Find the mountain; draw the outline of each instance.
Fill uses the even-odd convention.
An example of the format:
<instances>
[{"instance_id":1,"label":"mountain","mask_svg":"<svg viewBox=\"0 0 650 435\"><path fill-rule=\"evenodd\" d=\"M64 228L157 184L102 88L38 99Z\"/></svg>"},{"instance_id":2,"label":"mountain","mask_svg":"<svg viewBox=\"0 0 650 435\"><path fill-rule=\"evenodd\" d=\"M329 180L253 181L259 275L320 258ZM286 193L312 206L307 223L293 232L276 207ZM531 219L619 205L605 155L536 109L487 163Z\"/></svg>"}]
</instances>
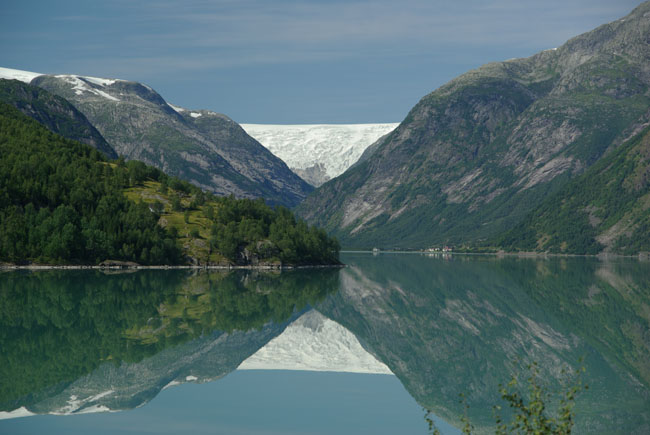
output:
<instances>
[{"instance_id":1,"label":"mountain","mask_svg":"<svg viewBox=\"0 0 650 435\"><path fill-rule=\"evenodd\" d=\"M473 243L489 238L513 227L546 198L643 128L650 118L650 43L650 3L645 2L626 17L574 38L557 49L546 50L528 58L491 63L458 77L423 98L367 159L319 188L298 207L298 213L309 221L324 227L338 237L344 247L368 248L375 247L421 248L433 245Z\"/></svg>"},{"instance_id":2,"label":"mountain","mask_svg":"<svg viewBox=\"0 0 650 435\"><path fill-rule=\"evenodd\" d=\"M147 85L131 81L71 75L46 75L15 70L3 69L4 75L23 80L66 99L81 111L118 153L128 159L139 160L159 168L170 174L191 182L205 190L221 195L233 194L238 197L256 198L261 197L273 204L293 206L300 202L313 188L295 174L278 158L252 138L236 123L224 115L205 110L188 110L168 104L160 95Z\"/></svg>"},{"instance_id":3,"label":"mountain","mask_svg":"<svg viewBox=\"0 0 650 435\"><path fill-rule=\"evenodd\" d=\"M26 115L36 120L51 131L69 139L76 140L96 148L111 159L116 159L118 155L86 117L65 99L52 94L45 90L16 80L3 79L3 68L0 68L0 101L10 104Z\"/></svg>"},{"instance_id":4,"label":"mountain","mask_svg":"<svg viewBox=\"0 0 650 435\"><path fill-rule=\"evenodd\" d=\"M0 102L0 242L0 262L97 265L106 260L130 261L148 265L193 264L247 265L316 264L338 264L338 243L323 231L296 220L291 212L284 207L272 208L262 200L238 199L231 197L216 197L187 182L167 175L160 170L138 161L109 161L95 149L52 132L7 103Z\"/></svg>"},{"instance_id":5,"label":"mountain","mask_svg":"<svg viewBox=\"0 0 650 435\"><path fill-rule=\"evenodd\" d=\"M650 163L650 128L647 127L639 134L625 143L591 167L583 174L537 208L521 223L492 243L507 250L548 251L555 253L592 254L601 252L610 253L633 254L650 251Z\"/></svg>"},{"instance_id":6,"label":"mountain","mask_svg":"<svg viewBox=\"0 0 650 435\"><path fill-rule=\"evenodd\" d=\"M305 125L281 125L241 124L245 131L288 164L291 169L313 186L318 186L342 173L357 161L367 147L373 143L380 137L392 131L399 124L393 123L382 124L327 124Z\"/></svg>"}]
</instances>

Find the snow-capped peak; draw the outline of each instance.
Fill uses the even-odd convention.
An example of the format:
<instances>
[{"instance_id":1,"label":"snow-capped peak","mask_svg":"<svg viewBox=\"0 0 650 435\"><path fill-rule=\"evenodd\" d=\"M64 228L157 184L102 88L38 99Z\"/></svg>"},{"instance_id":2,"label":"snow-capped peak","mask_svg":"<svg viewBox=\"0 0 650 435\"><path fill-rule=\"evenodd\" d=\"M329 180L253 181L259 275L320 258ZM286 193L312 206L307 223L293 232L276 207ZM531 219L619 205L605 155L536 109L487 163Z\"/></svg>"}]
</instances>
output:
<instances>
[{"instance_id":1,"label":"snow-capped peak","mask_svg":"<svg viewBox=\"0 0 650 435\"><path fill-rule=\"evenodd\" d=\"M92 85L104 87L110 86L120 79L109 79L85 76L71 75L57 75L54 77L62 79L73 86L72 88L77 95L82 95L85 91L113 101L120 101L119 99L102 90L94 88ZM16 79L29 84L34 78L44 75L44 74L34 72L5 68L0 67L0 78L9 79Z\"/></svg>"},{"instance_id":2,"label":"snow-capped peak","mask_svg":"<svg viewBox=\"0 0 650 435\"><path fill-rule=\"evenodd\" d=\"M18 80L27 83L29 83L36 77L43 75L44 74L33 72L13 69L5 68L0 67L0 78L7 79L11 80L12 79Z\"/></svg>"}]
</instances>

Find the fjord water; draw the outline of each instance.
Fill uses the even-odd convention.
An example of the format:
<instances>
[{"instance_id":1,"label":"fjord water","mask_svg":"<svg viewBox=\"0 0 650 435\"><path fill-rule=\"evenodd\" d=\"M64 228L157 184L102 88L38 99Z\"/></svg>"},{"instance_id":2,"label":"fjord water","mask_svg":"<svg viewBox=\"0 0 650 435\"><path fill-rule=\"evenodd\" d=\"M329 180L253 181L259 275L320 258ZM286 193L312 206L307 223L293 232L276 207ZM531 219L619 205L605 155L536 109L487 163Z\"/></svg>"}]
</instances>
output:
<instances>
[{"instance_id":1,"label":"fjord water","mask_svg":"<svg viewBox=\"0 0 650 435\"><path fill-rule=\"evenodd\" d=\"M346 269L317 269L270 273L250 271L216 272L160 271L108 274L97 271L0 272L0 409L5 417L27 414L83 414L65 417L40 415L0 420L0 433L50 433L125 432L270 433L426 433L423 406L457 427L463 410L457 395L465 393L476 432L488 432L493 423L492 406L501 404L498 384L508 382L512 373L526 375L525 364L535 361L550 390L561 389L569 371L585 366L583 380L590 388L578 396L576 425L579 433L648 433L650 424L650 263L633 260L601 260L590 258L528 259L408 254L346 254L342 255ZM332 363L332 355L323 355L317 371L270 370L280 367L306 368L315 361L300 361L311 343L294 342L294 349L282 349L283 337L312 309L323 322L311 326L321 341L342 341L345 334L334 334L322 323L334 321L357 339L360 351L348 343L331 343L326 352L366 352L396 376L371 368L345 374L346 367ZM255 354L264 354L265 370L241 371L236 369Z\"/></svg>"}]
</instances>

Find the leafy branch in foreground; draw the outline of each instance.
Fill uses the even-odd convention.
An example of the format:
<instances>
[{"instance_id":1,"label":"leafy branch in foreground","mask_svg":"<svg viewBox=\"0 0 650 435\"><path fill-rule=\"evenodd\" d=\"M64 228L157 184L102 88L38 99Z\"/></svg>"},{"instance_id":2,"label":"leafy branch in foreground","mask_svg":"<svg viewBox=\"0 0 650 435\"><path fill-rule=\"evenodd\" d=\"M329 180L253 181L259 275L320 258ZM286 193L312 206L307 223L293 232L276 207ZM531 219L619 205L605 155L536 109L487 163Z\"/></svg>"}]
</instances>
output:
<instances>
[{"instance_id":1,"label":"leafy branch in foreground","mask_svg":"<svg viewBox=\"0 0 650 435\"><path fill-rule=\"evenodd\" d=\"M558 406L556 412L549 412L549 407L554 401L552 396L540 380L539 365L535 362L527 365L529 375L526 381L528 393L526 398L520 391L521 382L515 374L505 386L500 385L500 397L512 408L513 414L508 422L504 421L500 414L501 406L494 406L496 427L495 434L502 435L513 433L524 434L542 434L567 435L571 433L575 422L575 415L574 408L577 395L582 391L588 389L588 385L582 383L582 374L585 370L584 365L577 369L568 383L566 388L560 394ZM462 433L469 435L475 429L468 417L469 406L464 394L460 394L460 402L464 408L464 413L460 420L462 424ZM425 419L428 424L429 432L434 435L440 435L440 431L433 420L431 410L426 410ZM561 373L566 376L571 374L564 368Z\"/></svg>"}]
</instances>

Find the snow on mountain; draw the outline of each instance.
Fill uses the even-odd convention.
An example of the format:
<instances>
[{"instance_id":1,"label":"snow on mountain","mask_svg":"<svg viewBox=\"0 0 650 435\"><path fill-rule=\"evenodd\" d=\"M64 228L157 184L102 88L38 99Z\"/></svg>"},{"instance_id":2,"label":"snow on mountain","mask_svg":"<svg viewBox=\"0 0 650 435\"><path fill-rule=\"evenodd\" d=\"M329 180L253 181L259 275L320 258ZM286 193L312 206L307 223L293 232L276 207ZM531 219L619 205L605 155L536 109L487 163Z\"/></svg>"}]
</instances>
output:
<instances>
[{"instance_id":1,"label":"snow on mountain","mask_svg":"<svg viewBox=\"0 0 650 435\"><path fill-rule=\"evenodd\" d=\"M120 80L116 79L109 79L86 76L70 75L56 75L55 77L62 79L73 86L72 88L78 96L84 92L88 92L114 101L119 101L119 99L91 85L104 87L109 86ZM0 67L0 78L9 79L15 79L29 84L35 78L44 75L44 74L34 72L5 68Z\"/></svg>"},{"instance_id":2,"label":"snow on mountain","mask_svg":"<svg viewBox=\"0 0 650 435\"><path fill-rule=\"evenodd\" d=\"M397 127L398 123L384 123L382 124L325 124L303 125L283 125L241 124L244 130L286 163L293 170L312 184L317 186L328 180L341 174L357 161L365 149L379 139ZM313 174L310 181L309 177L309 173Z\"/></svg>"},{"instance_id":3,"label":"snow on mountain","mask_svg":"<svg viewBox=\"0 0 650 435\"><path fill-rule=\"evenodd\" d=\"M168 106L169 106L178 113L181 114L186 111L188 110L178 106L176 106L168 102L167 101Z\"/></svg>"},{"instance_id":4,"label":"snow on mountain","mask_svg":"<svg viewBox=\"0 0 650 435\"><path fill-rule=\"evenodd\" d=\"M88 85L92 84L99 86L109 86L117 81L116 80L102 79L91 77L87 77L72 75L58 75L54 77L64 80L67 83L73 85L72 90L74 90L76 95L82 95L85 91L108 99L114 101L120 101L119 99L101 90Z\"/></svg>"},{"instance_id":5,"label":"snow on mountain","mask_svg":"<svg viewBox=\"0 0 650 435\"><path fill-rule=\"evenodd\" d=\"M9 80L13 79L21 81L26 83L30 83L34 78L44 74L27 71L5 68L0 67L0 78Z\"/></svg>"},{"instance_id":6,"label":"snow on mountain","mask_svg":"<svg viewBox=\"0 0 650 435\"><path fill-rule=\"evenodd\" d=\"M256 369L271 370L296 370L388 374L393 374L386 365L380 362L363 348L355 336L341 325L327 318L315 310L311 310L303 315L285 329L283 333L276 337L247 359L239 366L237 370L252 370Z\"/></svg>"}]
</instances>

